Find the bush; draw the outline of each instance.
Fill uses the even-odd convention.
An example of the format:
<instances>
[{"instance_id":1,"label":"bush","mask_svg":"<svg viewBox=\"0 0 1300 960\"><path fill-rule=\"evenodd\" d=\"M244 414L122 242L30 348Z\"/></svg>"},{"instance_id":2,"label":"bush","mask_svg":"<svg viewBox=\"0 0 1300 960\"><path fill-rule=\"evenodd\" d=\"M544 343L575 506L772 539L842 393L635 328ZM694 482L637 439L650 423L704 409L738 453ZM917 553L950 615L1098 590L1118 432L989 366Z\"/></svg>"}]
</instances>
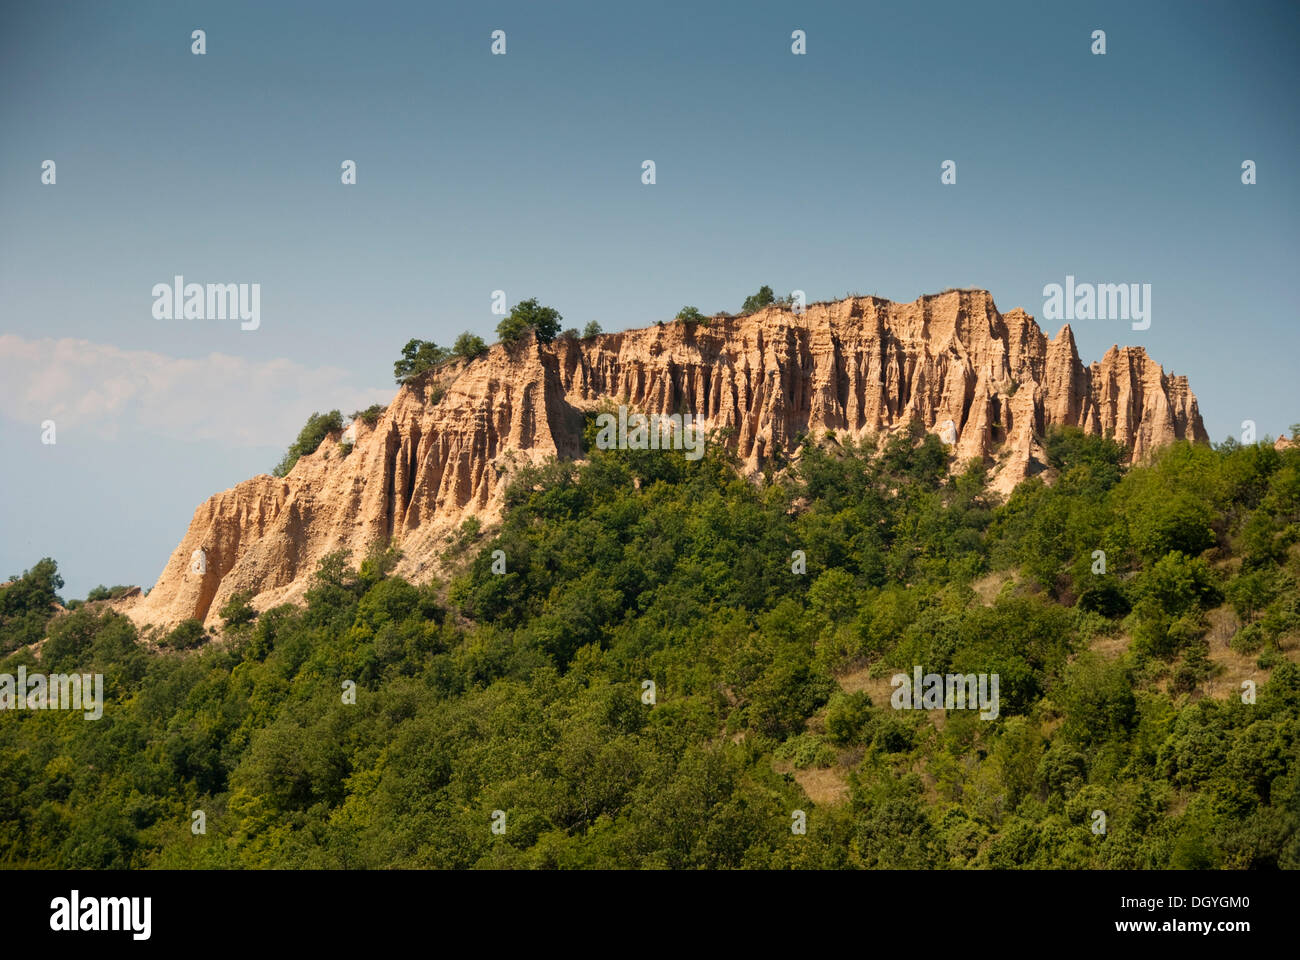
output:
<instances>
[{"instance_id":1,"label":"bush","mask_svg":"<svg viewBox=\"0 0 1300 960\"><path fill-rule=\"evenodd\" d=\"M864 739L863 735L870 721L872 702L865 692L860 691L853 693L837 693L832 696L827 710L826 721L827 736L833 742L840 745L847 745L859 742Z\"/></svg>"},{"instance_id":2,"label":"bush","mask_svg":"<svg viewBox=\"0 0 1300 960\"><path fill-rule=\"evenodd\" d=\"M812 767L828 767L834 765L836 758L836 751L815 734L804 733L793 737L781 744L774 752L777 759L792 761L795 769L806 769Z\"/></svg>"},{"instance_id":3,"label":"bush","mask_svg":"<svg viewBox=\"0 0 1300 960\"><path fill-rule=\"evenodd\" d=\"M685 306L680 310L676 316L677 320L685 324L707 323L706 319L700 311L695 306Z\"/></svg>"},{"instance_id":4,"label":"bush","mask_svg":"<svg viewBox=\"0 0 1300 960\"><path fill-rule=\"evenodd\" d=\"M1095 612L1109 618L1119 617L1127 614L1131 608L1121 589L1114 583L1104 581L1097 586L1086 589L1079 595L1077 606L1081 609Z\"/></svg>"},{"instance_id":5,"label":"bush","mask_svg":"<svg viewBox=\"0 0 1300 960\"><path fill-rule=\"evenodd\" d=\"M465 360L472 360L486 351L487 346L481 338L467 331L459 335L455 341L452 348L453 353Z\"/></svg>"},{"instance_id":6,"label":"bush","mask_svg":"<svg viewBox=\"0 0 1300 960\"><path fill-rule=\"evenodd\" d=\"M191 649L201 644L207 637L202 623L196 619L186 619L179 624L160 641L161 645L170 649L177 650Z\"/></svg>"},{"instance_id":7,"label":"bush","mask_svg":"<svg viewBox=\"0 0 1300 960\"><path fill-rule=\"evenodd\" d=\"M1258 624L1248 624L1236 632L1231 641L1231 648L1238 653L1249 654L1258 652L1264 645L1266 638L1262 627Z\"/></svg>"},{"instance_id":8,"label":"bush","mask_svg":"<svg viewBox=\"0 0 1300 960\"><path fill-rule=\"evenodd\" d=\"M350 415L350 419L354 421L360 421L370 427L374 427L385 410L386 406L382 404L374 404L364 410L355 411Z\"/></svg>"},{"instance_id":9,"label":"bush","mask_svg":"<svg viewBox=\"0 0 1300 960\"><path fill-rule=\"evenodd\" d=\"M394 365L394 377L397 385L407 385L438 365L451 358L453 352L439 346L435 342L412 339L402 348L402 356Z\"/></svg>"},{"instance_id":10,"label":"bush","mask_svg":"<svg viewBox=\"0 0 1300 960\"><path fill-rule=\"evenodd\" d=\"M516 343L532 330L540 343L550 343L560 331L562 318L559 312L553 308L540 305L536 298L530 298L515 305L508 316L502 319L496 331L502 342L508 345Z\"/></svg>"},{"instance_id":11,"label":"bush","mask_svg":"<svg viewBox=\"0 0 1300 960\"><path fill-rule=\"evenodd\" d=\"M596 321L590 321L584 327L582 335L583 339L590 339L603 333L601 327Z\"/></svg>"},{"instance_id":12,"label":"bush","mask_svg":"<svg viewBox=\"0 0 1300 960\"><path fill-rule=\"evenodd\" d=\"M1168 629L1167 636L1172 649L1177 650L1186 649L1206 634L1206 624L1200 616L1195 614L1185 614L1172 621Z\"/></svg>"},{"instance_id":13,"label":"bush","mask_svg":"<svg viewBox=\"0 0 1300 960\"><path fill-rule=\"evenodd\" d=\"M283 477L288 475L300 457L314 453L326 436L331 432L342 430L342 415L337 409L325 414L315 412L310 416L295 441L289 448L284 457L272 472L274 476Z\"/></svg>"},{"instance_id":14,"label":"bush","mask_svg":"<svg viewBox=\"0 0 1300 960\"><path fill-rule=\"evenodd\" d=\"M218 615L222 617L227 627L232 627L248 623L256 618L257 614L250 602L254 593L250 589L233 593L228 600L218 611Z\"/></svg>"},{"instance_id":15,"label":"bush","mask_svg":"<svg viewBox=\"0 0 1300 960\"><path fill-rule=\"evenodd\" d=\"M1275 647L1270 646L1265 648L1258 656L1256 662L1256 666L1260 669L1271 669L1280 664L1285 662L1285 656Z\"/></svg>"},{"instance_id":16,"label":"bush","mask_svg":"<svg viewBox=\"0 0 1300 960\"><path fill-rule=\"evenodd\" d=\"M91 589L87 595L86 602L91 602L105 600L113 600L118 599L132 588L124 585L117 585L110 588L102 584Z\"/></svg>"}]
</instances>

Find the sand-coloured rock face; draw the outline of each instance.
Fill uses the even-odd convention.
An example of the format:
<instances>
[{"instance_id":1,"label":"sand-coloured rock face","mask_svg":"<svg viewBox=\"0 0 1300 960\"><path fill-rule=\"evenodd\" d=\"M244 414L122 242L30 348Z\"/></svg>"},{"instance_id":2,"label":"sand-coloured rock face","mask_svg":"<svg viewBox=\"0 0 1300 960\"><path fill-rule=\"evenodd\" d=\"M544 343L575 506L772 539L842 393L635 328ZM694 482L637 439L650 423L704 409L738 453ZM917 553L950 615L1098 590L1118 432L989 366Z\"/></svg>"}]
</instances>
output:
<instances>
[{"instance_id":1,"label":"sand-coloured rock face","mask_svg":"<svg viewBox=\"0 0 1300 960\"><path fill-rule=\"evenodd\" d=\"M321 556L346 547L359 559L373 542L389 538L404 551L399 572L418 581L432 571L448 532L472 514L490 522L498 517L510 469L519 463L580 456L585 412L613 402L644 413L690 413L733 448L747 471L758 472L777 449L790 454L801 434L861 437L904 428L913 418L952 441L957 462L989 457L996 488L1004 492L1045 465L1041 437L1050 425L1071 425L1116 439L1139 460L1164 443L1208 440L1187 378L1169 376L1138 347L1113 348L1098 362L1083 367L1068 325L1050 342L1030 316L1018 309L1000 315L987 291L948 291L903 305L868 296L809 306L800 316L783 307L692 326L674 323L576 341L495 346L475 361L452 364L401 390L373 428L358 422L350 455L331 437L283 478L260 475L213 497L197 509L188 531L148 596L123 602L123 608L139 623L172 624L193 616L211 623L232 592L251 589L258 609L300 598ZM201 548L207 568L198 573L191 557Z\"/></svg>"}]
</instances>

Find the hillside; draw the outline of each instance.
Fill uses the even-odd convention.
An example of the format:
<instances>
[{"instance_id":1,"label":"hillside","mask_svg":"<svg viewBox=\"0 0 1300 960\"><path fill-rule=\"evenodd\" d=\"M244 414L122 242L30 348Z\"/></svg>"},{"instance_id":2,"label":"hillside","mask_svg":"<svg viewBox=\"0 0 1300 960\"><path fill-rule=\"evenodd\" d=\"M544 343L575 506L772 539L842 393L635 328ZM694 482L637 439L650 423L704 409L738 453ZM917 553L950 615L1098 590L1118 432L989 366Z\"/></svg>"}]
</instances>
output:
<instances>
[{"instance_id":1,"label":"hillside","mask_svg":"<svg viewBox=\"0 0 1300 960\"><path fill-rule=\"evenodd\" d=\"M106 704L98 723L66 711L12 711L0 723L0 863L28 867L1221 868L1300 868L1300 446L1172 444L1130 469L1125 448L1072 427L1043 437L1050 485L1031 477L1001 506L980 467L950 475L948 450L921 428L860 446L827 437L768 485L746 482L723 445L695 461L651 451L593 450L588 460L521 469L503 494L500 527L451 545L446 582L417 586L393 574L394 552L326 556L311 576L304 603L260 612L235 603L214 635L185 624L151 645L106 600L57 614L55 564L43 561L0 593L1 672L87 670L105 675ZM998 677L996 717L961 708L896 709L893 677L916 672ZM195 810L205 814L205 833L191 832Z\"/></svg>"}]
</instances>

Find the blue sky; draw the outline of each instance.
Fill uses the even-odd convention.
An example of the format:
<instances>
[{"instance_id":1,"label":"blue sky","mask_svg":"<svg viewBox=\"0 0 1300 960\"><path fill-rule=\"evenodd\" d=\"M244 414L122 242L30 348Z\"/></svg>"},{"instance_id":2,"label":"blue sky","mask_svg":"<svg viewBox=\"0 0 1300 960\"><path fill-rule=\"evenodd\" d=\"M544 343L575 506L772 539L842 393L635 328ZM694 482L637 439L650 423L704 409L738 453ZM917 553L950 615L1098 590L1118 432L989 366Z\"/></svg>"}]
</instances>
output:
<instances>
[{"instance_id":1,"label":"blue sky","mask_svg":"<svg viewBox=\"0 0 1300 960\"><path fill-rule=\"evenodd\" d=\"M1168 370L1188 374L1213 440L1237 433L1246 418L1274 436L1300 417L1294 380L1299 344L1292 287L1300 248L1297 177L1300 8L1296 4L794 3L120 3L9 4L0 14L0 518L0 577L54 555L74 597L100 582L152 584L203 499L273 465L309 412L389 399L392 361L410 336L447 342L466 328L493 340L492 290L556 305L569 325L625 329L672 317L682 305L734 310L760 283L826 300L854 290L903 301L952 286L988 287L1002 311L1018 306L1041 318L1044 284L1079 281L1152 284L1152 327L1137 333L1123 320L1073 323L1085 363L1116 343L1142 344ZM246 333L236 321L154 320L150 289L180 273L193 282L260 282L262 326ZM807 31L807 55L791 55L791 30ZM1106 30L1107 55L1090 54L1092 30ZM340 185L342 161L357 162L358 184ZM489 53L494 29L507 31L507 55ZM1257 162L1258 184L1241 185L1242 160ZM940 163L957 162L957 185L940 184ZM206 30L207 54L190 54L193 29ZM40 443L45 418L57 421L57 444ZM40 183L45 159L57 161L57 184ZM657 184L640 183L644 159L656 161Z\"/></svg>"}]
</instances>

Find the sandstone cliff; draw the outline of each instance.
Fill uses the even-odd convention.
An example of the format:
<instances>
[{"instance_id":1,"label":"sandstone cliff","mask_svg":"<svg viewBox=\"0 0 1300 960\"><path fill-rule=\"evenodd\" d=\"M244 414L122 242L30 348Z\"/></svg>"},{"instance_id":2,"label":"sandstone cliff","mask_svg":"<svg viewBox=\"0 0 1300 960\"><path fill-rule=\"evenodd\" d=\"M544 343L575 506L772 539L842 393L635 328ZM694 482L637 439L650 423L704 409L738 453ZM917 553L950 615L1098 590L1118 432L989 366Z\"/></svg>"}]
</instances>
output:
<instances>
[{"instance_id":1,"label":"sandstone cliff","mask_svg":"<svg viewBox=\"0 0 1300 960\"><path fill-rule=\"evenodd\" d=\"M150 595L121 604L138 623L173 624L190 616L216 623L218 609L235 590L253 590L258 609L300 597L320 557L350 547L358 559L375 540L391 538L405 554L399 572L418 580L431 573L447 533L469 515L497 518L507 476L514 463L580 456L584 412L611 401L647 413L691 412L724 435L748 471L756 473L777 449L790 453L799 433L833 431L856 438L904 427L914 418L952 442L958 464L974 457L989 458L996 487L1004 492L1045 465L1040 438L1049 425L1071 425L1114 437L1140 459L1162 443L1208 440L1187 378L1168 375L1138 347L1113 348L1088 368L1081 364L1069 325L1051 341L1020 308L1001 315L987 291L950 291L903 305L868 296L809 306L800 316L777 306L740 318L714 317L708 325L667 324L585 340L498 346L471 363L455 362L413 386L402 388L375 426L349 426L350 455L331 437L283 478L257 476L202 503Z\"/></svg>"}]
</instances>

